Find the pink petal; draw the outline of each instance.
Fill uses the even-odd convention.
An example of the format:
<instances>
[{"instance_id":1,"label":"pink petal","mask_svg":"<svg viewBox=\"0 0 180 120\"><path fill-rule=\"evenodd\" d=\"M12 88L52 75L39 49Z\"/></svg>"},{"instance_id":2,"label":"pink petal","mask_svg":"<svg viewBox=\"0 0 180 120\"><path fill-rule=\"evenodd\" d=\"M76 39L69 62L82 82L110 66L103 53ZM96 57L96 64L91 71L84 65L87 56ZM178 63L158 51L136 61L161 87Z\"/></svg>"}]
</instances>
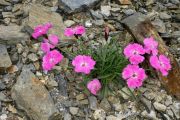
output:
<instances>
[{"instance_id":1,"label":"pink petal","mask_svg":"<svg viewBox=\"0 0 180 120\"><path fill-rule=\"evenodd\" d=\"M74 34L74 30L71 28L66 28L64 32L64 35L68 37L72 37Z\"/></svg>"},{"instance_id":2,"label":"pink petal","mask_svg":"<svg viewBox=\"0 0 180 120\"><path fill-rule=\"evenodd\" d=\"M48 37L48 38L53 45L56 46L58 44L59 40L58 36L53 34L50 34Z\"/></svg>"},{"instance_id":3,"label":"pink petal","mask_svg":"<svg viewBox=\"0 0 180 120\"><path fill-rule=\"evenodd\" d=\"M85 27L83 26L77 26L74 28L75 34L80 35L84 34L85 32Z\"/></svg>"},{"instance_id":4,"label":"pink petal","mask_svg":"<svg viewBox=\"0 0 180 120\"><path fill-rule=\"evenodd\" d=\"M144 61L144 57L140 55L134 55L130 57L129 60L131 64L138 64L143 62Z\"/></svg>"}]
</instances>

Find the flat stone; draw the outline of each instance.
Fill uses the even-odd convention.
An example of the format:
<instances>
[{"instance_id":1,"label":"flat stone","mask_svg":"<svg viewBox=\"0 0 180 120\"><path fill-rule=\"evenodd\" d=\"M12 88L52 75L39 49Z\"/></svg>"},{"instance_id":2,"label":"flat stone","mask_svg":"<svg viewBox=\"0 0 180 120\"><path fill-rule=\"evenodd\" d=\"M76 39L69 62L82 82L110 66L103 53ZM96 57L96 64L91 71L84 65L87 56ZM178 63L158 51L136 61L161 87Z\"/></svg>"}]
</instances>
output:
<instances>
[{"instance_id":1,"label":"flat stone","mask_svg":"<svg viewBox=\"0 0 180 120\"><path fill-rule=\"evenodd\" d=\"M36 54L32 53L28 55L28 58L32 61L34 62L38 60L38 56Z\"/></svg>"},{"instance_id":2,"label":"flat stone","mask_svg":"<svg viewBox=\"0 0 180 120\"><path fill-rule=\"evenodd\" d=\"M106 16L107 16L107 17L111 15L110 10L111 10L111 6L105 5L107 6L101 6L101 13Z\"/></svg>"},{"instance_id":3,"label":"flat stone","mask_svg":"<svg viewBox=\"0 0 180 120\"><path fill-rule=\"evenodd\" d=\"M133 4L131 2L131 1L132 0L119 0L120 4L125 5Z\"/></svg>"},{"instance_id":4,"label":"flat stone","mask_svg":"<svg viewBox=\"0 0 180 120\"><path fill-rule=\"evenodd\" d=\"M98 105L97 100L97 98L93 96L90 96L88 97L90 109L95 110L97 109L97 103Z\"/></svg>"},{"instance_id":5,"label":"flat stone","mask_svg":"<svg viewBox=\"0 0 180 120\"><path fill-rule=\"evenodd\" d=\"M145 4L147 5L145 6L148 6L154 3L156 1L154 0L147 0Z\"/></svg>"},{"instance_id":6,"label":"flat stone","mask_svg":"<svg viewBox=\"0 0 180 120\"><path fill-rule=\"evenodd\" d=\"M22 41L27 41L29 39L29 35L25 33L21 32L22 28L22 26L0 26L0 44L8 44L8 45L20 43Z\"/></svg>"},{"instance_id":7,"label":"flat stone","mask_svg":"<svg viewBox=\"0 0 180 120\"><path fill-rule=\"evenodd\" d=\"M166 33L166 29L165 25L163 21L159 19L157 19L152 22L152 23L155 27L158 32L162 33Z\"/></svg>"},{"instance_id":8,"label":"flat stone","mask_svg":"<svg viewBox=\"0 0 180 120\"><path fill-rule=\"evenodd\" d=\"M166 106L160 103L156 102L153 103L153 104L156 110L160 111L164 111L162 112L166 111Z\"/></svg>"},{"instance_id":9,"label":"flat stone","mask_svg":"<svg viewBox=\"0 0 180 120\"><path fill-rule=\"evenodd\" d=\"M7 49L5 45L0 44L0 60L1 58L0 63L0 72L2 68L2 71L4 68L4 70L12 65L12 63L10 59L9 55L7 51Z\"/></svg>"},{"instance_id":10,"label":"flat stone","mask_svg":"<svg viewBox=\"0 0 180 120\"><path fill-rule=\"evenodd\" d=\"M64 36L64 32L65 26L62 19L62 16L61 16L57 13L51 11L50 8L37 4L35 5L31 5L31 7L29 13L29 18L28 25L32 28L33 28L38 25L40 24L44 24L48 22L51 22L53 25L53 29L52 27L49 31L50 34L54 34L58 35L61 40L60 42L65 43L71 42L69 41L73 39L74 38L71 38Z\"/></svg>"},{"instance_id":11,"label":"flat stone","mask_svg":"<svg viewBox=\"0 0 180 120\"><path fill-rule=\"evenodd\" d=\"M79 109L80 108L74 107L70 107L69 109L71 114L74 115L76 115L78 113Z\"/></svg>"},{"instance_id":12,"label":"flat stone","mask_svg":"<svg viewBox=\"0 0 180 120\"><path fill-rule=\"evenodd\" d=\"M167 20L171 18L172 17L165 12L161 12L160 14L160 18L164 20Z\"/></svg>"},{"instance_id":13,"label":"flat stone","mask_svg":"<svg viewBox=\"0 0 180 120\"><path fill-rule=\"evenodd\" d=\"M94 111L96 112L93 113L94 120L95 119L98 120L96 119L101 120L105 120L106 116L106 112L102 109L98 109Z\"/></svg>"},{"instance_id":14,"label":"flat stone","mask_svg":"<svg viewBox=\"0 0 180 120\"><path fill-rule=\"evenodd\" d=\"M107 112L111 110L111 106L107 99L104 98L101 102L100 105L101 108Z\"/></svg>"},{"instance_id":15,"label":"flat stone","mask_svg":"<svg viewBox=\"0 0 180 120\"><path fill-rule=\"evenodd\" d=\"M10 3L5 0L0 0L0 5L2 5L7 6L12 4Z\"/></svg>"},{"instance_id":16,"label":"flat stone","mask_svg":"<svg viewBox=\"0 0 180 120\"><path fill-rule=\"evenodd\" d=\"M70 27L76 23L72 20L67 20L65 21L64 22L64 23L66 27Z\"/></svg>"},{"instance_id":17,"label":"flat stone","mask_svg":"<svg viewBox=\"0 0 180 120\"><path fill-rule=\"evenodd\" d=\"M16 84L13 87L11 93L12 99L15 100L16 103L18 108L24 110L28 115L31 119L38 120L48 120L54 116L58 114L58 110L57 110L49 93L45 87L43 85L35 76L33 73L26 69L23 69L20 75L17 80ZM52 119L50 120L54 120L56 119Z\"/></svg>"},{"instance_id":18,"label":"flat stone","mask_svg":"<svg viewBox=\"0 0 180 120\"><path fill-rule=\"evenodd\" d=\"M100 3L100 0L59 0L59 7L64 10L64 11L68 13L79 12L84 10L87 9L88 6L89 8L96 5L99 1Z\"/></svg>"},{"instance_id":19,"label":"flat stone","mask_svg":"<svg viewBox=\"0 0 180 120\"><path fill-rule=\"evenodd\" d=\"M107 115L106 120L119 120L118 117L116 117L112 115L108 116Z\"/></svg>"},{"instance_id":20,"label":"flat stone","mask_svg":"<svg viewBox=\"0 0 180 120\"><path fill-rule=\"evenodd\" d=\"M6 101L6 97L1 91L0 94L0 101Z\"/></svg>"}]
</instances>

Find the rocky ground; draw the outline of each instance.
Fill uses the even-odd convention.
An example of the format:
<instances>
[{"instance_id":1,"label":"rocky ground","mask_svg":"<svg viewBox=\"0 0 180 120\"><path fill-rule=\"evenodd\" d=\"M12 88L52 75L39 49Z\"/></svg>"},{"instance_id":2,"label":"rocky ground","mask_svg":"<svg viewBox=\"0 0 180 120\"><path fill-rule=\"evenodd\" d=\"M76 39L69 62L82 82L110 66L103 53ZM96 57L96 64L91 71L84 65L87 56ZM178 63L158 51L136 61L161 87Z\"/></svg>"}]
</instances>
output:
<instances>
[{"instance_id":1,"label":"rocky ground","mask_svg":"<svg viewBox=\"0 0 180 120\"><path fill-rule=\"evenodd\" d=\"M145 14L151 21L170 50L174 55L180 64L180 0L100 0L73 0L50 0L0 0L0 120L73 120L92 120L96 119L101 120L151 120L180 120L180 101L176 100L173 96L168 95L156 78L149 78L139 90L142 94L140 101L132 99L127 89L123 88L123 92L117 89L115 93L105 98L98 97L88 94L84 94L82 87L78 84L81 78L68 70L69 59L65 58L62 63L55 67L54 70L45 75L41 68L41 63L42 51L39 50L40 42L32 39L27 31L26 26L34 27L35 26L49 21L53 23L54 27L50 32L58 34L61 39L60 46L63 49L78 49L72 46L73 38L66 38L63 34L64 28L67 27L78 24L82 24L88 29L84 36L92 46L96 46L105 42L103 35L104 27L107 26L110 28L110 36L115 37L124 45L134 39L119 22L124 18L138 12Z\"/></svg>"}]
</instances>

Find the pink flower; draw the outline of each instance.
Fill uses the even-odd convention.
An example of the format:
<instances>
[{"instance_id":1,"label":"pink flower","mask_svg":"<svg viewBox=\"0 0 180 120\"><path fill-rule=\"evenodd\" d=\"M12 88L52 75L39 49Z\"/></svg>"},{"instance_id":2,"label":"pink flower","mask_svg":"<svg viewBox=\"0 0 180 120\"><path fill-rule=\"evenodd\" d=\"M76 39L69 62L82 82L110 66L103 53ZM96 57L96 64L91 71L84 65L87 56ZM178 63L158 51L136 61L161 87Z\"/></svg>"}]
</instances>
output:
<instances>
[{"instance_id":1,"label":"pink flower","mask_svg":"<svg viewBox=\"0 0 180 120\"><path fill-rule=\"evenodd\" d=\"M85 27L83 26L76 26L74 29L75 34L77 35L81 35L85 33Z\"/></svg>"},{"instance_id":2,"label":"pink flower","mask_svg":"<svg viewBox=\"0 0 180 120\"><path fill-rule=\"evenodd\" d=\"M73 59L72 64L75 68L75 72L89 74L92 69L94 69L94 67L96 63L91 57L92 56L79 55L77 56Z\"/></svg>"},{"instance_id":3,"label":"pink flower","mask_svg":"<svg viewBox=\"0 0 180 120\"><path fill-rule=\"evenodd\" d=\"M45 55L43 58L43 62L42 65L43 69L47 71L50 70L57 64L61 61L62 61L63 57L63 56L59 51L55 50L51 51L50 51L46 54Z\"/></svg>"},{"instance_id":4,"label":"pink flower","mask_svg":"<svg viewBox=\"0 0 180 120\"><path fill-rule=\"evenodd\" d=\"M145 73L145 70L141 68L137 65L129 65L131 64L128 65L123 69L122 76L126 81L127 79L127 83L128 87L132 88L136 88L137 86L137 88L141 86L142 86L142 84L145 78L147 77Z\"/></svg>"},{"instance_id":5,"label":"pink flower","mask_svg":"<svg viewBox=\"0 0 180 120\"><path fill-rule=\"evenodd\" d=\"M162 74L163 76L167 76L168 75L168 71L172 69L171 68L170 59L168 58L164 55L160 55L159 57L157 56L151 56L150 58L150 62L151 66L157 70L159 70Z\"/></svg>"},{"instance_id":6,"label":"pink flower","mask_svg":"<svg viewBox=\"0 0 180 120\"><path fill-rule=\"evenodd\" d=\"M74 31L73 28L66 28L64 32L64 35L68 37L72 37L74 35Z\"/></svg>"},{"instance_id":7,"label":"pink flower","mask_svg":"<svg viewBox=\"0 0 180 120\"><path fill-rule=\"evenodd\" d=\"M144 40L144 44L146 53L150 54L151 52L152 54L153 55L157 55L158 53L157 46L158 48L158 42L153 39L155 38L151 37L149 38L145 38Z\"/></svg>"},{"instance_id":8,"label":"pink flower","mask_svg":"<svg viewBox=\"0 0 180 120\"><path fill-rule=\"evenodd\" d=\"M133 64L138 64L144 61L144 57L140 55L144 55L145 53L145 51L142 45L135 43L133 44L131 44L127 45L125 49L124 50L124 54L128 59L129 57L129 59L132 65Z\"/></svg>"},{"instance_id":9,"label":"pink flower","mask_svg":"<svg viewBox=\"0 0 180 120\"><path fill-rule=\"evenodd\" d=\"M59 40L58 36L53 34L50 34L48 37L48 38L50 42L54 47L58 44Z\"/></svg>"},{"instance_id":10,"label":"pink flower","mask_svg":"<svg viewBox=\"0 0 180 120\"><path fill-rule=\"evenodd\" d=\"M32 37L36 39L41 36L45 34L47 34L48 30L52 27L52 24L51 23L47 23L44 25L39 25L34 28L34 32L32 33Z\"/></svg>"},{"instance_id":11,"label":"pink flower","mask_svg":"<svg viewBox=\"0 0 180 120\"><path fill-rule=\"evenodd\" d=\"M41 50L46 53L47 52L49 52L51 47L51 45L47 42L43 43L42 41L41 46Z\"/></svg>"},{"instance_id":12,"label":"pink flower","mask_svg":"<svg viewBox=\"0 0 180 120\"><path fill-rule=\"evenodd\" d=\"M101 84L99 80L97 79L93 79L92 81L88 82L87 87L89 90L93 95L97 95L97 93L101 88Z\"/></svg>"}]
</instances>

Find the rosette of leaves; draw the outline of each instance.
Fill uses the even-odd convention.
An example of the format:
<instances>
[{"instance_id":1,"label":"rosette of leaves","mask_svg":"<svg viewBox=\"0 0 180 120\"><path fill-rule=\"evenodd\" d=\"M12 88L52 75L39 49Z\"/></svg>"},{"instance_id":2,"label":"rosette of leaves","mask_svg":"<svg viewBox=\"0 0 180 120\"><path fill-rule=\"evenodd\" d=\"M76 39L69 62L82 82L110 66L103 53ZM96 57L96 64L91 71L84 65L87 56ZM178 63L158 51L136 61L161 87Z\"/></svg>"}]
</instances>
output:
<instances>
[{"instance_id":1,"label":"rosette of leaves","mask_svg":"<svg viewBox=\"0 0 180 120\"><path fill-rule=\"evenodd\" d=\"M126 85L125 81L122 79L121 74L123 69L128 63L127 59L124 56L122 52L123 51L121 46L120 45L117 40L111 39L110 42L106 42L106 44L102 45L97 46L99 47L94 48L80 44L80 46L82 46L79 50L78 48L77 54L83 54L92 56L92 57L96 62L95 68L93 69L89 75L84 75L84 80L83 82L85 86L91 79L95 78L99 79L102 85L102 88L100 92L102 96L105 96L112 92L109 91L113 91L113 87L115 86L119 88L120 89Z\"/></svg>"}]
</instances>

